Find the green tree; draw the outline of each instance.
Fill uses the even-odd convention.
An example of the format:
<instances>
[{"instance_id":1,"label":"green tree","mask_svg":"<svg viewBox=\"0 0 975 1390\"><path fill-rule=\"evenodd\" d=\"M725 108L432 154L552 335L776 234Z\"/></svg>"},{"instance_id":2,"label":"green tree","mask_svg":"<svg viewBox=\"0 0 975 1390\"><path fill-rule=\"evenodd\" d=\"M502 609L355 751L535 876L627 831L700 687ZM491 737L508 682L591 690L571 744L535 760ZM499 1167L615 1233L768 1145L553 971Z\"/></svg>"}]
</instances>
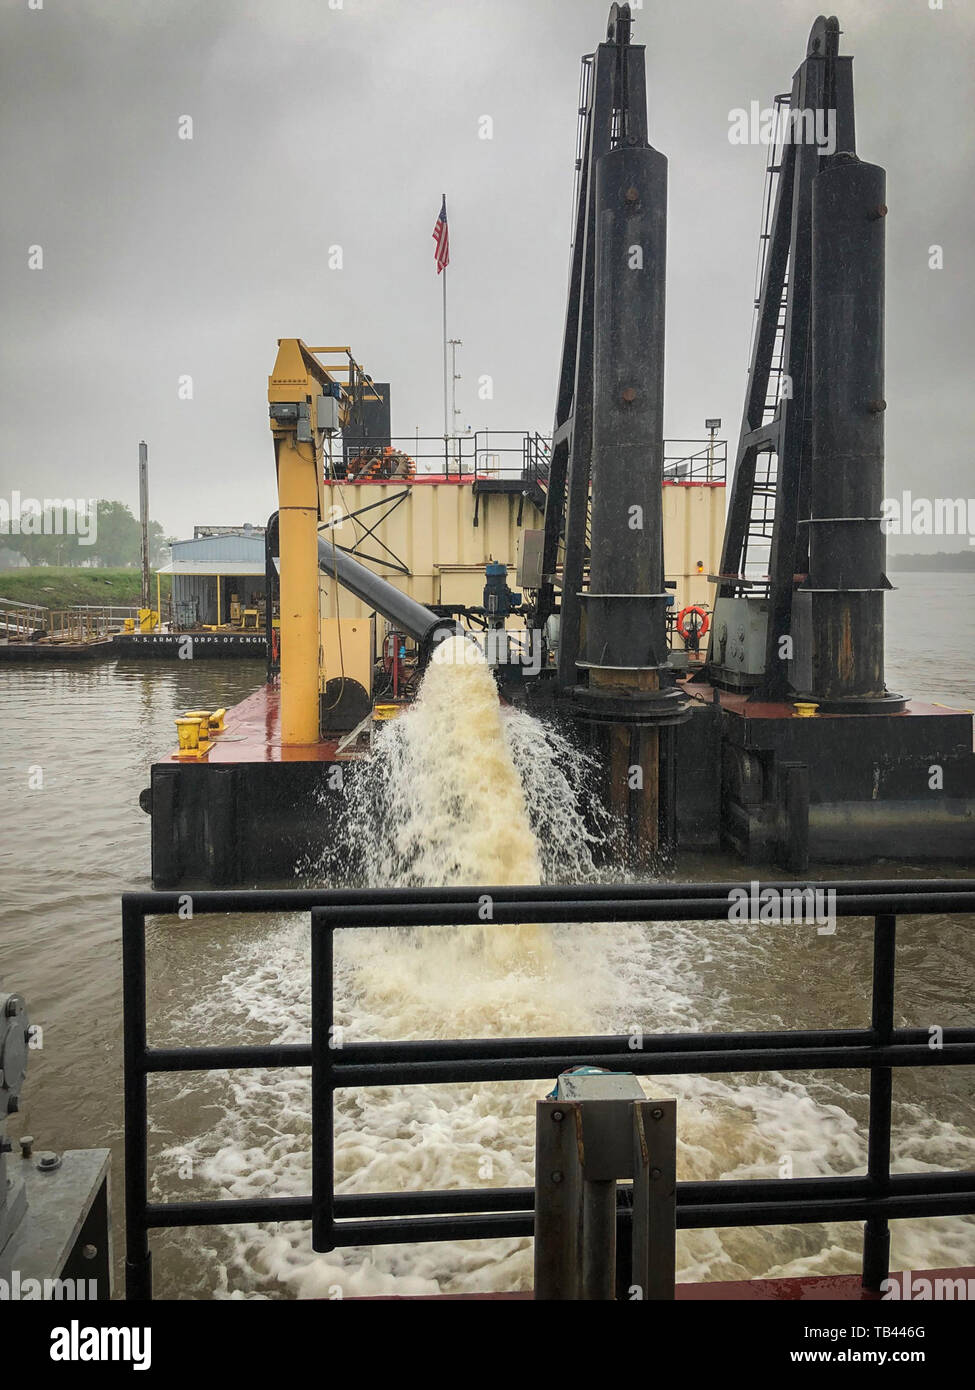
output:
<instances>
[{"instance_id":1,"label":"green tree","mask_svg":"<svg viewBox=\"0 0 975 1390\"><path fill-rule=\"evenodd\" d=\"M62 520L63 534L44 534L44 514L39 508L25 507L21 513L20 533L0 538L0 542L26 557L30 565L77 566L86 562L106 567L141 567L141 527L128 506L121 501L98 500L96 509L97 525L93 543L83 542L75 532L68 530L70 519L66 516ZM166 537L160 523L149 520L150 566L159 566L163 547L170 544L174 538Z\"/></svg>"},{"instance_id":2,"label":"green tree","mask_svg":"<svg viewBox=\"0 0 975 1390\"><path fill-rule=\"evenodd\" d=\"M158 568L162 562L164 548L172 545L176 537L166 536L160 523L150 520L149 527L150 564L152 568Z\"/></svg>"},{"instance_id":3,"label":"green tree","mask_svg":"<svg viewBox=\"0 0 975 1390\"><path fill-rule=\"evenodd\" d=\"M141 563L141 532L139 524L128 507L120 501L100 500L97 505L97 538L94 544L85 547L90 557L105 566L114 567L137 565Z\"/></svg>"}]
</instances>

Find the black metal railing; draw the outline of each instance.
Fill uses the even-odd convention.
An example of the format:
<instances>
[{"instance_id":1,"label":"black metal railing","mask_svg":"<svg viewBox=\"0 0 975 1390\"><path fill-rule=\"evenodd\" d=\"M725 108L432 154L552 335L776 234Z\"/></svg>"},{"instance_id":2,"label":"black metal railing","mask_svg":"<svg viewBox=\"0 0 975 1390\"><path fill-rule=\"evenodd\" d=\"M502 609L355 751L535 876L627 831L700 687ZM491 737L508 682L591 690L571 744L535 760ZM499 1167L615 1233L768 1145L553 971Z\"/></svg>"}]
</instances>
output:
<instances>
[{"instance_id":1,"label":"black metal railing","mask_svg":"<svg viewBox=\"0 0 975 1390\"><path fill-rule=\"evenodd\" d=\"M520 481L528 490L536 485L547 490L551 456L551 436L534 431L484 430L448 436L401 436L375 443L360 441L346 443L341 457L332 460L327 482L411 482L417 479L444 478L450 481ZM663 476L666 483L701 484L724 484L727 474L727 442L721 439L665 440Z\"/></svg>"},{"instance_id":2,"label":"black metal railing","mask_svg":"<svg viewBox=\"0 0 975 1390\"><path fill-rule=\"evenodd\" d=\"M333 460L331 481L399 481L439 477L453 481L504 478L518 480L531 472L535 458L534 441L542 437L527 431L501 430L483 430L452 435L391 437L378 443L351 441L345 443L342 459Z\"/></svg>"},{"instance_id":3,"label":"black metal railing","mask_svg":"<svg viewBox=\"0 0 975 1390\"><path fill-rule=\"evenodd\" d=\"M663 477L665 483L690 485L725 484L727 475L727 441L719 439L705 440L667 440L664 444L664 456Z\"/></svg>"},{"instance_id":4,"label":"black metal railing","mask_svg":"<svg viewBox=\"0 0 975 1390\"><path fill-rule=\"evenodd\" d=\"M727 919L735 884L677 884L456 889L139 892L123 896L127 1297L151 1298L150 1229L309 1219L314 1249L407 1242L529 1236L533 1233L533 1188L504 1188L391 1193L335 1194L333 1168L333 1095L338 1088L518 1080L552 1080L571 1065L592 1064L648 1075L851 1069L870 1072L867 1173L826 1178L681 1182L677 1190L677 1224L680 1229L851 1221L865 1221L863 1275L865 1286L876 1290L888 1271L890 1218L975 1215L975 1171L890 1173L892 1069L975 1064L975 1028L945 1028L935 1049L927 1029L894 1028L896 914L969 914L975 911L975 883L963 879L903 882L870 881L759 885L779 892L833 891L835 918L873 919L872 1011L869 1028L653 1035L635 1052L626 1036L355 1042L333 1045L333 949L335 931L406 926L483 926L484 902L490 900L492 923L559 923ZM211 913L311 913L311 1041L307 1043L155 1048L147 1042L145 925L148 916L186 914L188 896L194 918ZM311 1068L312 1192L304 1196L160 1203L148 1201L147 1082L151 1074L251 1068ZM628 1217L621 1196L620 1223Z\"/></svg>"}]
</instances>

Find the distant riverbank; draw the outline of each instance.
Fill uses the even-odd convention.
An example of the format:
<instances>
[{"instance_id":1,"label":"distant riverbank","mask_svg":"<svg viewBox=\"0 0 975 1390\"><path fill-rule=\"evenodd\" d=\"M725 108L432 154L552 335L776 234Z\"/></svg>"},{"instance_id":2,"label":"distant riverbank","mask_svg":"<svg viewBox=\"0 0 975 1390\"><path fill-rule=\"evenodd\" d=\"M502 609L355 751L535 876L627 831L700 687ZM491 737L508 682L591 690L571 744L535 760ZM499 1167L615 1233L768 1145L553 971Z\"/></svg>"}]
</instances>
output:
<instances>
[{"instance_id":1,"label":"distant riverbank","mask_svg":"<svg viewBox=\"0 0 975 1390\"><path fill-rule=\"evenodd\" d=\"M41 567L0 570L0 598L30 604L37 604L56 610L79 604L122 606L138 606L141 602L141 571L136 568ZM161 596L164 601L170 596L171 576L163 575L160 582ZM151 599L154 607L156 596L156 579L152 576Z\"/></svg>"},{"instance_id":2,"label":"distant riverbank","mask_svg":"<svg viewBox=\"0 0 975 1390\"><path fill-rule=\"evenodd\" d=\"M897 554L888 552L887 567L889 571L908 571L929 573L948 572L954 573L975 571L975 546L967 551Z\"/></svg>"}]
</instances>

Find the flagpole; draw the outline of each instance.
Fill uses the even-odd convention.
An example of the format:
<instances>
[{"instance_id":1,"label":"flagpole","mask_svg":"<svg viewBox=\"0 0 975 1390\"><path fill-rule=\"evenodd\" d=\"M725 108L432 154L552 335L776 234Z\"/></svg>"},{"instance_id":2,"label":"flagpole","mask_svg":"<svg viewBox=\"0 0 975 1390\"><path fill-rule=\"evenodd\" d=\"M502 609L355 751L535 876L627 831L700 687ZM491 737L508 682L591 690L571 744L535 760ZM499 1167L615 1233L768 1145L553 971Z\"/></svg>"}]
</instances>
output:
<instances>
[{"instance_id":1,"label":"flagpole","mask_svg":"<svg viewBox=\"0 0 975 1390\"><path fill-rule=\"evenodd\" d=\"M449 434L448 421L448 344L447 321L447 266L445 265L442 272L443 284L442 288L443 296L443 372L444 394L444 427L445 441ZM445 208L445 195L443 195L443 205Z\"/></svg>"}]
</instances>

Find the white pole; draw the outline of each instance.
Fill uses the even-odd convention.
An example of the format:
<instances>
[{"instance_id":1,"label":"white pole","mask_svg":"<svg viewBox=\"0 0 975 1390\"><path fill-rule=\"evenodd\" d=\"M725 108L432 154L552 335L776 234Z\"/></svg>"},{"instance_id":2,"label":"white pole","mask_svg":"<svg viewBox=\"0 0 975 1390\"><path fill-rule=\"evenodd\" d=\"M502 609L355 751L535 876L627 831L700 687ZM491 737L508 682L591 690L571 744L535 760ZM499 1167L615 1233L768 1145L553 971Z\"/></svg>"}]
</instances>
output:
<instances>
[{"instance_id":1,"label":"white pole","mask_svg":"<svg viewBox=\"0 0 975 1390\"><path fill-rule=\"evenodd\" d=\"M443 288L443 370L444 392L444 430L445 438L449 436L448 411L449 406L448 395L448 349L447 326L447 270L445 266L442 272Z\"/></svg>"},{"instance_id":2,"label":"white pole","mask_svg":"<svg viewBox=\"0 0 975 1390\"><path fill-rule=\"evenodd\" d=\"M456 404L456 382L461 378L456 371L456 348L463 345L461 340L450 339L449 343L451 350L451 368L450 372L451 386L451 434L454 444L454 460L459 462L458 446L458 410Z\"/></svg>"}]
</instances>

